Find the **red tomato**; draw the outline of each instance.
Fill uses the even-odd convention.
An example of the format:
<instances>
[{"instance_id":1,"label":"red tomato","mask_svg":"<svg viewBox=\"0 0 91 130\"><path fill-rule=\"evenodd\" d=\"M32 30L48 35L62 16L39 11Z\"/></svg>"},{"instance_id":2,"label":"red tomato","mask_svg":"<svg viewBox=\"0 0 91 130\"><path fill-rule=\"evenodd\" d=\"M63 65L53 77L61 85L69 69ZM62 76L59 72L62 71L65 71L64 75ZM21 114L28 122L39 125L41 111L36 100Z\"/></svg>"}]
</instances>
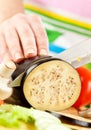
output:
<instances>
[{"instance_id":1,"label":"red tomato","mask_svg":"<svg viewBox=\"0 0 91 130\"><path fill-rule=\"evenodd\" d=\"M81 80L82 86L80 95L78 99L73 106L77 108L82 107L80 106L85 106L91 103L91 70L90 70L85 67L80 67L78 68L77 69L77 70L81 78Z\"/></svg>"}]
</instances>

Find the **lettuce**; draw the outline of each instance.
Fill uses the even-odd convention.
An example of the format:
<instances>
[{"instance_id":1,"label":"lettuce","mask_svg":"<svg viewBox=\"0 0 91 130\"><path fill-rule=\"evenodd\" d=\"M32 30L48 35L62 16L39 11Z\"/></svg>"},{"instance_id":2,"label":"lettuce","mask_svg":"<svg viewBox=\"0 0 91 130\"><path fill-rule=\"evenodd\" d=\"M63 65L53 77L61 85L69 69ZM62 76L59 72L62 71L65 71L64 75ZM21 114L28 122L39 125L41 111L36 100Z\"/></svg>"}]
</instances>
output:
<instances>
[{"instance_id":1,"label":"lettuce","mask_svg":"<svg viewBox=\"0 0 91 130\"><path fill-rule=\"evenodd\" d=\"M0 125L7 126L8 127L12 127L16 126L19 127L21 123L19 122L21 121L27 123L32 123L32 125L35 121L35 120L32 116L30 112L30 109L14 105L9 105L3 104L5 105L1 105L0 108Z\"/></svg>"},{"instance_id":2,"label":"lettuce","mask_svg":"<svg viewBox=\"0 0 91 130\"><path fill-rule=\"evenodd\" d=\"M4 104L0 106L0 125L7 127L20 127L21 123L22 122L26 123L30 124L29 123L35 126L36 126L37 130L55 130L57 128L59 130L70 130L72 129L68 128L62 123L61 122L60 120L51 114L47 113L49 112L43 112L45 111L38 110L31 108L27 108L15 105Z\"/></svg>"}]
</instances>

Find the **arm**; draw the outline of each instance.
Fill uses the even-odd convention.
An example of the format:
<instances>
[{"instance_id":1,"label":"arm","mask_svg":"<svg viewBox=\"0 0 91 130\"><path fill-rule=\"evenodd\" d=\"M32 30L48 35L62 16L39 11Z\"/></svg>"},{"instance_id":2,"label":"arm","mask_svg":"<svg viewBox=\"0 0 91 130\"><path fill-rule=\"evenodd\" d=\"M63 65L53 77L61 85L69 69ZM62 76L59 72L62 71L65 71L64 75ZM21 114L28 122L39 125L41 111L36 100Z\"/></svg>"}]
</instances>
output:
<instances>
[{"instance_id":1,"label":"arm","mask_svg":"<svg viewBox=\"0 0 91 130\"><path fill-rule=\"evenodd\" d=\"M23 1L21 0L0 0L0 22L4 21L5 19L9 18L15 14L20 13L24 13Z\"/></svg>"},{"instance_id":2,"label":"arm","mask_svg":"<svg viewBox=\"0 0 91 130\"><path fill-rule=\"evenodd\" d=\"M27 58L35 57L37 55L47 55L48 53L48 41L46 33L43 25L40 18L36 15L28 15L24 14L24 10L23 3L21 0L0 0L0 47L3 47L1 48L0 49L0 56L1 60L12 60L15 62L19 62L24 59Z\"/></svg>"}]
</instances>

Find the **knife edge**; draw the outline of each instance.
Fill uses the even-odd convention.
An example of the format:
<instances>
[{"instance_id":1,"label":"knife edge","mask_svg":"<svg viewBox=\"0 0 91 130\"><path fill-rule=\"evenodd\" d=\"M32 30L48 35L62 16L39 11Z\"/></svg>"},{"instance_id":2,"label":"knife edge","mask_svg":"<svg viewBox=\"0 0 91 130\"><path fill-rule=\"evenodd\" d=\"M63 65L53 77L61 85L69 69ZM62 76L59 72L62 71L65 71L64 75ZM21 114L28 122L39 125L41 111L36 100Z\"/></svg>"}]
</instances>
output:
<instances>
[{"instance_id":1,"label":"knife edge","mask_svg":"<svg viewBox=\"0 0 91 130\"><path fill-rule=\"evenodd\" d=\"M65 61L70 62L68 63L72 64L72 66L76 68L91 62L91 38L89 38L85 40L80 42L81 43L75 44L75 45L60 53L61 54L54 55L55 58L59 58L64 60Z\"/></svg>"}]
</instances>

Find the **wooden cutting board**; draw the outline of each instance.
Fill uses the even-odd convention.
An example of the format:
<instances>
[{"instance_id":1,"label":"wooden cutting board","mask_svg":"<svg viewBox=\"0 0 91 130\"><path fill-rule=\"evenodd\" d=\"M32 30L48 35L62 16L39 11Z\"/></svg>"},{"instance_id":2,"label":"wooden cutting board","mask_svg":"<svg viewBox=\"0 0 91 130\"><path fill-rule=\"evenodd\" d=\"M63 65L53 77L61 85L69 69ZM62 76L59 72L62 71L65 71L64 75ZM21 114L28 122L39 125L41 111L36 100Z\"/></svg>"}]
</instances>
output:
<instances>
[{"instance_id":1,"label":"wooden cutting board","mask_svg":"<svg viewBox=\"0 0 91 130\"><path fill-rule=\"evenodd\" d=\"M62 122L67 126L70 128L72 128L74 130L91 130L91 119L82 117L79 116L78 111L78 110L72 107L68 109L60 112L55 112L57 113L53 112L52 113L52 114L58 117L61 121Z\"/></svg>"}]
</instances>

